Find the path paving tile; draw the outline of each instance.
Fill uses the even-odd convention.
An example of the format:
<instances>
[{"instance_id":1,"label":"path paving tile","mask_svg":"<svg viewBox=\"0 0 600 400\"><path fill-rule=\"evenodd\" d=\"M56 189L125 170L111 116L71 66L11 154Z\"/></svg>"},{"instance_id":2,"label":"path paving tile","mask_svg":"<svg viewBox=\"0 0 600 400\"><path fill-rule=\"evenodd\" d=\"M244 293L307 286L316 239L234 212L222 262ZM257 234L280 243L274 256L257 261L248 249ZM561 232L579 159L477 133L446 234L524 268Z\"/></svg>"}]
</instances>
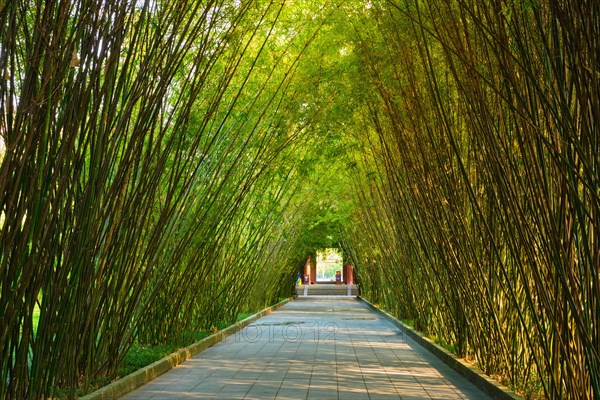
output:
<instances>
[{"instance_id":1,"label":"path paving tile","mask_svg":"<svg viewBox=\"0 0 600 400\"><path fill-rule=\"evenodd\" d=\"M489 399L489 397L360 301L353 298L312 298L307 297L289 303L272 313L125 396L123 400L162 399L265 399L291 400L304 399Z\"/></svg>"}]
</instances>

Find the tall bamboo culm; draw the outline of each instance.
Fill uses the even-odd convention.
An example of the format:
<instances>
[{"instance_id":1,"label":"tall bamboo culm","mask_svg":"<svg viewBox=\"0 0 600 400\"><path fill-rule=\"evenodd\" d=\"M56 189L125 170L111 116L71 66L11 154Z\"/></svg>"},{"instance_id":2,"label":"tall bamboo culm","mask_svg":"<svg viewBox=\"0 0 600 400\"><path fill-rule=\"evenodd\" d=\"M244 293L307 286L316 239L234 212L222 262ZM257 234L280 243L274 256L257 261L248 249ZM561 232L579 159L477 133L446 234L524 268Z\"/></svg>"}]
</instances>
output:
<instances>
[{"instance_id":1,"label":"tall bamboo culm","mask_svg":"<svg viewBox=\"0 0 600 400\"><path fill-rule=\"evenodd\" d=\"M600 274L600 191L599 187L600 59L600 3L593 1L390 1L373 4L365 21L373 17L377 24L355 23L356 45L362 57L364 73L376 90L370 107L366 108L363 138L365 156L358 160L362 171L354 192L363 206L348 245L353 248L364 294L415 323L415 327L452 346L459 355L474 359L482 369L525 394L555 398L600 398Z\"/></svg>"},{"instance_id":2,"label":"tall bamboo culm","mask_svg":"<svg viewBox=\"0 0 600 400\"><path fill-rule=\"evenodd\" d=\"M293 274L292 253L286 242L298 234L293 226L302 216L300 207L288 207L300 181L292 150L300 134L289 121L298 110L287 91L309 38L297 36L275 46L271 39L279 20L287 11L284 2L270 2L214 0L165 2L149 1L17 1L0 1L0 132L4 148L0 156L0 398L52 398L58 389L67 390L70 397L99 378L113 379L126 352L135 341L144 344L163 343L189 331L209 329L214 323L234 321L238 314L270 303L288 293L280 290ZM307 30L319 29L317 20Z\"/></svg>"}]
</instances>

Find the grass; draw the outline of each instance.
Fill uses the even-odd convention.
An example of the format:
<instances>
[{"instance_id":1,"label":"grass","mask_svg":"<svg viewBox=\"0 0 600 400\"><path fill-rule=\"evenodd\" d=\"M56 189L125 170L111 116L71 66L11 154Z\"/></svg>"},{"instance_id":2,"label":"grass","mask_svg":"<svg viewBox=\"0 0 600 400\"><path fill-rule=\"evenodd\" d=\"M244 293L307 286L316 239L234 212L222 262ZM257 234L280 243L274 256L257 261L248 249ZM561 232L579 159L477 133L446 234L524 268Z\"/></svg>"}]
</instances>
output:
<instances>
[{"instance_id":1,"label":"grass","mask_svg":"<svg viewBox=\"0 0 600 400\"><path fill-rule=\"evenodd\" d=\"M119 369L119 376L123 377L134 372L139 369L149 365L174 352L181 348L188 346L209 336L212 331L197 331L184 334L182 338L171 344L157 345L153 346L147 345L134 344L127 353L122 364ZM239 313L236 319L237 323L253 315L253 312ZM232 324L225 322L216 323L216 328L221 330L226 328ZM275 303L279 303L287 298L280 298Z\"/></svg>"},{"instance_id":2,"label":"grass","mask_svg":"<svg viewBox=\"0 0 600 400\"><path fill-rule=\"evenodd\" d=\"M134 372L139 369L149 365L182 348L188 346L209 336L211 332L210 330L185 333L177 342L169 344L151 346L147 345L134 344L127 353L122 364L119 369L119 376L123 377ZM239 322L255 314L251 312L247 312L238 314L236 321ZM216 323L216 327L220 330L224 329L232 324L225 322Z\"/></svg>"},{"instance_id":3,"label":"grass","mask_svg":"<svg viewBox=\"0 0 600 400\"><path fill-rule=\"evenodd\" d=\"M400 321L404 323L406 325L412 329L416 329L414 327L414 320L412 319L400 319Z\"/></svg>"},{"instance_id":4,"label":"grass","mask_svg":"<svg viewBox=\"0 0 600 400\"><path fill-rule=\"evenodd\" d=\"M237 320L238 322L243 320L253 315L253 313L247 313L240 313L237 318Z\"/></svg>"},{"instance_id":5,"label":"grass","mask_svg":"<svg viewBox=\"0 0 600 400\"><path fill-rule=\"evenodd\" d=\"M188 346L209 336L212 332L209 330L186 332L180 338L170 343L159 345L146 345L135 343L128 351L118 371L118 378L122 378L163 358L168 355L173 353L182 348ZM99 378L92 383L88 388L82 388L76 389L76 396L81 397L111 383L110 378ZM66 389L60 389L55 393L56 399L64 399L69 398L69 391ZM239 322L253 315L253 312L239 313L235 321ZM215 328L222 330L233 324L226 322L220 322L215 324ZM285 300L287 298L280 298L275 303ZM37 309L37 317L39 320L39 309ZM37 327L37 318L34 322Z\"/></svg>"},{"instance_id":6,"label":"grass","mask_svg":"<svg viewBox=\"0 0 600 400\"><path fill-rule=\"evenodd\" d=\"M175 352L179 349L190 345L209 336L211 331L195 331L186 333L179 339L171 343L159 345L144 345L136 343L128 350L123 361L118 370L118 379L124 377L161 359L170 354ZM77 397L81 397L93 392L111 383L111 380L107 377L102 377L95 380L86 388L78 388L74 391ZM70 398L70 393L68 389L58 389L55 394L57 399L65 399Z\"/></svg>"},{"instance_id":7,"label":"grass","mask_svg":"<svg viewBox=\"0 0 600 400\"><path fill-rule=\"evenodd\" d=\"M434 342L446 350L455 355L456 355L456 351L454 346L438 338L433 338Z\"/></svg>"},{"instance_id":8,"label":"grass","mask_svg":"<svg viewBox=\"0 0 600 400\"><path fill-rule=\"evenodd\" d=\"M170 344L150 346L140 345L136 344L129 349L119 369L119 376L122 377L130 374L141 368L149 365L178 350L180 347L174 344ZM204 337L208 336L210 332L203 331Z\"/></svg>"}]
</instances>

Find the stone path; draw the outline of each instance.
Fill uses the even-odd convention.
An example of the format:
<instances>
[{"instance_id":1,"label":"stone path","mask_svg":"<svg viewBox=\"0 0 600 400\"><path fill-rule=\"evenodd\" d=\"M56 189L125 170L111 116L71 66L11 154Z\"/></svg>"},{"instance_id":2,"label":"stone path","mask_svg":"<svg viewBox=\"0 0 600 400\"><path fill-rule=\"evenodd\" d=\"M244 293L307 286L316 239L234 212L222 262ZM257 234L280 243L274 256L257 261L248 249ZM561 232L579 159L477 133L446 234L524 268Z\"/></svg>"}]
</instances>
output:
<instances>
[{"instance_id":1,"label":"stone path","mask_svg":"<svg viewBox=\"0 0 600 400\"><path fill-rule=\"evenodd\" d=\"M157 399L404 399L489 399L484 393L369 308L366 304L352 298L314 299L307 298L289 303L239 332L124 397L128 400Z\"/></svg>"}]
</instances>

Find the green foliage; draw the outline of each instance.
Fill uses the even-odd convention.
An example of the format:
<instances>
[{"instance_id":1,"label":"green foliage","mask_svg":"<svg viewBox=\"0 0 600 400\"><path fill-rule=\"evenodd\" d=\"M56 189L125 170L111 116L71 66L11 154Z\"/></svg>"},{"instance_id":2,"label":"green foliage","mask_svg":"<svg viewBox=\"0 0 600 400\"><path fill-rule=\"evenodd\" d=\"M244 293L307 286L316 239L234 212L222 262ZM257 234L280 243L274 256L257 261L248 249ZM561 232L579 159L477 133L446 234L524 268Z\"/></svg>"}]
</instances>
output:
<instances>
[{"instance_id":1,"label":"green foliage","mask_svg":"<svg viewBox=\"0 0 600 400\"><path fill-rule=\"evenodd\" d=\"M600 397L598 314L598 142L598 2L518 1L503 3L468 1L248 1L106 2L101 8L83 1L2 2L0 16L0 184L0 398L53 397L52 388L65 388L61 396L69 397L119 375L119 365L144 363L159 356L150 346L166 346L191 333L227 325L243 314L291 294L297 271L317 248L340 247L355 266L363 293L466 356L473 357L485 371L525 391L541 389L550 398Z\"/></svg>"},{"instance_id":2,"label":"green foliage","mask_svg":"<svg viewBox=\"0 0 600 400\"><path fill-rule=\"evenodd\" d=\"M209 331L195 331L191 332L184 332L180 337L175 340L171 340L166 344L149 346L137 343L133 344L127 352L118 370L119 377L125 376L139 369L149 365L182 348L188 346L209 336L212 333ZM227 327L230 324L222 323L220 329Z\"/></svg>"},{"instance_id":3,"label":"green foliage","mask_svg":"<svg viewBox=\"0 0 600 400\"><path fill-rule=\"evenodd\" d=\"M237 319L238 322L243 320L249 317L254 314L247 312L243 312L238 314Z\"/></svg>"},{"instance_id":4,"label":"green foliage","mask_svg":"<svg viewBox=\"0 0 600 400\"><path fill-rule=\"evenodd\" d=\"M150 346L135 345L135 343L127 352L119 369L119 376L125 376L139 369L149 365L178 350L178 346L174 344ZM207 332L203 332L205 338L209 333Z\"/></svg>"},{"instance_id":5,"label":"green foliage","mask_svg":"<svg viewBox=\"0 0 600 400\"><path fill-rule=\"evenodd\" d=\"M375 95L363 110L364 128L361 133L365 156L356 160L356 211L346 245L358 270L363 295L397 310L397 314L415 321L415 328L452 346L460 356L473 357L484 371L523 392L554 398L594 398L600 394L597 345L598 327L593 323L599 291L590 281L597 266L594 214L598 208L598 173L597 130L575 121L599 119L582 111L599 98L598 85L590 85L591 75L574 73L578 59L597 65L594 40L579 47L578 32L596 25L593 15L599 10L594 2L584 1L577 7L552 0L544 2L510 2L505 5L433 0L426 2L398 1L374 2L357 25L355 51L362 56L362 81L369 81ZM559 16L568 10L577 15L577 28Z\"/></svg>"},{"instance_id":6,"label":"green foliage","mask_svg":"<svg viewBox=\"0 0 600 400\"><path fill-rule=\"evenodd\" d=\"M288 280L293 279L297 249L289 243L297 243L307 207L298 198L305 181L298 162L312 158L310 146L321 142L307 135L307 127L322 116L320 103L305 109L298 65L331 11L308 2L303 9L280 4L251 1L235 6L235 2L113 2L100 9L80 3L52 3L4 5L0 18L0 68L7 77L0 86L0 104L3 114L0 130L8 152L3 152L0 172L1 312L4 323L0 325L2 375L0 397L21 398L52 396L52 388L63 387L73 397L80 386L93 386L99 378L113 379L134 342L142 346L168 344L188 331L200 331L234 321L240 310L257 309L284 295ZM321 17L306 20L306 12L317 7ZM36 304L40 297L39 322Z\"/></svg>"}]
</instances>

